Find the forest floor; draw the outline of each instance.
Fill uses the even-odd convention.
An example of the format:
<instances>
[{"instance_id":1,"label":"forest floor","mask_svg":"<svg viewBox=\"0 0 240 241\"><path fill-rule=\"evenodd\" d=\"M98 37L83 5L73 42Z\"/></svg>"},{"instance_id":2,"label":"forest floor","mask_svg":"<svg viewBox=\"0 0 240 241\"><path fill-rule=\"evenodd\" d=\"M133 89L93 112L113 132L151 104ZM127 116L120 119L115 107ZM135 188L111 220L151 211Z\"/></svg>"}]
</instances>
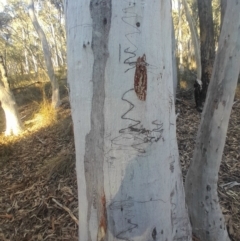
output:
<instances>
[{"instance_id":1,"label":"forest floor","mask_svg":"<svg viewBox=\"0 0 240 241\"><path fill-rule=\"evenodd\" d=\"M34 96L33 90L20 90L14 92L18 103L21 117L25 125L25 131L18 137L5 137L3 133L4 129L4 113L0 109L0 147L0 241L16 241L45 240L49 241L56 240L66 240L72 241L77 240L78 230L78 205L74 142L70 106L66 91L62 90L63 102L60 108L54 113L47 114L42 111L46 106L40 104L39 92L36 87ZM223 158L219 174L218 192L223 213L225 216L229 233L233 241L240 241L240 185L240 131L240 92L236 97L231 116ZM176 110L179 114L177 121L177 135L183 174L184 178L192 158L197 131L201 115L195 110L192 96L189 92L183 91L178 94L178 100L176 104Z\"/></svg>"}]
</instances>

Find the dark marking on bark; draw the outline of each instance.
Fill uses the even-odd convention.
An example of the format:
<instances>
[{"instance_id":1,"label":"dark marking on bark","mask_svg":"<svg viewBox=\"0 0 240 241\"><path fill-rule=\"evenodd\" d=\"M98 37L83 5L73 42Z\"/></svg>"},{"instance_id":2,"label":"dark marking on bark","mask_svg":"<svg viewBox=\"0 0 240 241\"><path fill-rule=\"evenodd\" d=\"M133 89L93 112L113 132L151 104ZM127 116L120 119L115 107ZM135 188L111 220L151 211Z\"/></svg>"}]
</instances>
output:
<instances>
[{"instance_id":1,"label":"dark marking on bark","mask_svg":"<svg viewBox=\"0 0 240 241\"><path fill-rule=\"evenodd\" d=\"M93 206L97 211L97 217L99 225L98 236L99 237L98 241L108 239L105 237L106 233L107 222L106 215L106 204L103 184L104 184L103 168L104 160L104 111L105 89L105 70L108 57L108 39L111 21L111 0L105 0L103 4L97 0L91 0L89 6L92 19L92 39L88 43L92 49L94 60L92 72L92 90L93 94L92 98L91 117L91 129L85 139L85 151L84 162L86 185L86 189L88 204L88 222L89 224L91 209ZM90 231L88 229L89 239L85 241L91 241ZM103 19L107 18L106 25ZM104 239L100 239L103 237L104 235Z\"/></svg>"},{"instance_id":2,"label":"dark marking on bark","mask_svg":"<svg viewBox=\"0 0 240 241\"><path fill-rule=\"evenodd\" d=\"M136 24L137 27L140 27L140 23L138 21Z\"/></svg>"},{"instance_id":3,"label":"dark marking on bark","mask_svg":"<svg viewBox=\"0 0 240 241\"><path fill-rule=\"evenodd\" d=\"M165 233L163 232L165 231L161 230L161 234Z\"/></svg>"},{"instance_id":4,"label":"dark marking on bark","mask_svg":"<svg viewBox=\"0 0 240 241\"><path fill-rule=\"evenodd\" d=\"M136 94L141 101L145 101L146 100L147 90L147 70L146 66L147 66L146 60L146 56L145 53L142 57L138 57L136 64L136 67L134 79L134 89L136 93Z\"/></svg>"},{"instance_id":5,"label":"dark marking on bark","mask_svg":"<svg viewBox=\"0 0 240 241\"><path fill-rule=\"evenodd\" d=\"M172 174L174 171L174 161L170 163L170 170Z\"/></svg>"},{"instance_id":6,"label":"dark marking on bark","mask_svg":"<svg viewBox=\"0 0 240 241\"><path fill-rule=\"evenodd\" d=\"M104 18L103 20L103 24L106 25L107 23L107 18Z\"/></svg>"},{"instance_id":7,"label":"dark marking on bark","mask_svg":"<svg viewBox=\"0 0 240 241\"><path fill-rule=\"evenodd\" d=\"M121 60L121 44L119 44L119 63Z\"/></svg>"},{"instance_id":8,"label":"dark marking on bark","mask_svg":"<svg viewBox=\"0 0 240 241\"><path fill-rule=\"evenodd\" d=\"M211 189L210 185L207 185L206 189L208 190L206 191L210 191Z\"/></svg>"},{"instance_id":9,"label":"dark marking on bark","mask_svg":"<svg viewBox=\"0 0 240 241\"><path fill-rule=\"evenodd\" d=\"M157 232L156 227L155 227L152 232L152 236L153 240L156 240Z\"/></svg>"}]
</instances>

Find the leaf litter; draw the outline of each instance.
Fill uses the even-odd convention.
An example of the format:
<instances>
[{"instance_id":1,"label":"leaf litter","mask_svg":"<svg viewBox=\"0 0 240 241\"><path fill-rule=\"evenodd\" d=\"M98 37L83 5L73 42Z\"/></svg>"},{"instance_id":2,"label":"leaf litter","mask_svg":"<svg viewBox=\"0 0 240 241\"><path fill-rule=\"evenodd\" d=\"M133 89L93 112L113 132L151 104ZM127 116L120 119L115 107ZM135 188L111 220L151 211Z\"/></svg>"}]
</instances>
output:
<instances>
[{"instance_id":1,"label":"leaf litter","mask_svg":"<svg viewBox=\"0 0 240 241\"><path fill-rule=\"evenodd\" d=\"M71 119L70 106L67 97L59 109L57 115L57 121L52 125L46 126L36 131L31 125L31 112L33 108L27 104L20 109L21 116L27 117L25 121L28 125L28 135L17 138L0 136L0 240L7 241L18 241L67 240L71 241L78 240L78 208L77 183L75 165L75 154L72 121ZM240 183L240 95L235 104L234 104L231 116L223 158L219 174L219 186L218 190L220 202L226 221L229 234L233 241L240 241L240 189L239 185L228 186L232 183ZM186 92L180 92L177 97L176 110L179 114L177 120L177 134L180 157L180 161L182 166L183 177L185 178L193 153L197 131L200 120L200 114L195 110L192 95ZM4 124L4 118L3 113L0 113L0 129ZM194 236L193 241L199 241Z\"/></svg>"}]
</instances>

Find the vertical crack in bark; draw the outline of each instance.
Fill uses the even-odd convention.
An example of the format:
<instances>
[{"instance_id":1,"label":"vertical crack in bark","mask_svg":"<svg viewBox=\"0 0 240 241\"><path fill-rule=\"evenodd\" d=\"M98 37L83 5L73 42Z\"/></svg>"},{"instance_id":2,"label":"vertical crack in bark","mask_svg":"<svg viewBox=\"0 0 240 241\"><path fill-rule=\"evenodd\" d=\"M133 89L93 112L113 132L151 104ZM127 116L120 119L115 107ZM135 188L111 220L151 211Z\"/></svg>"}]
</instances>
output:
<instances>
[{"instance_id":1,"label":"vertical crack in bark","mask_svg":"<svg viewBox=\"0 0 240 241\"><path fill-rule=\"evenodd\" d=\"M102 241L107 240L106 233L107 235L107 222L106 201L104 191L104 178L103 174L104 154L104 111L105 89L105 69L108 56L108 38L111 21L111 0L100 1L98 0L90 0L90 11L92 19L92 42L91 46L94 57L93 72L92 76L93 90L91 116L91 130L86 137L86 144L84 162L86 183L88 204L88 226L91 214L91 207L97 209L98 235L97 240ZM86 51L91 45L87 45L82 51ZM88 230L89 235L89 240L91 240L90 230Z\"/></svg>"}]
</instances>

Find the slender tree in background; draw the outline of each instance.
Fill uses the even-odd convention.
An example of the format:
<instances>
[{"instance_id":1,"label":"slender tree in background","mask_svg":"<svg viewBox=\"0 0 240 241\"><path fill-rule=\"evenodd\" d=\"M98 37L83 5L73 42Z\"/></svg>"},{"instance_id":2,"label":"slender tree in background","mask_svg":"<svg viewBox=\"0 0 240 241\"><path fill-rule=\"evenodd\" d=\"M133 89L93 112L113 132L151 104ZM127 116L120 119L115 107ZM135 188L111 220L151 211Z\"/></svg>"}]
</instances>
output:
<instances>
[{"instance_id":1,"label":"slender tree in background","mask_svg":"<svg viewBox=\"0 0 240 241\"><path fill-rule=\"evenodd\" d=\"M200 27L201 58L202 72L202 80L201 78L202 83L200 85L200 93L199 106L196 107L201 110L203 106L203 103L205 100L208 87L212 72L213 64L215 56L214 32L213 24L212 7L212 0L197 0L198 4L199 21ZM197 86L200 83L196 83Z\"/></svg>"},{"instance_id":2,"label":"slender tree in background","mask_svg":"<svg viewBox=\"0 0 240 241\"><path fill-rule=\"evenodd\" d=\"M201 122L197 137L197 141L192 163L187 174L185 187L186 193L186 199L189 210L190 218L193 229L193 233L202 241L228 241L229 239L224 220L219 203L217 190L218 174L224 148L228 124L232 107L240 66L240 0L233 0L228 2L219 42L218 50L211 79Z\"/></svg>"},{"instance_id":3,"label":"slender tree in background","mask_svg":"<svg viewBox=\"0 0 240 241\"><path fill-rule=\"evenodd\" d=\"M34 12L34 4L33 0L28 0L28 7L29 15L31 19L33 25L41 41L44 55L44 57L48 73L49 78L51 82L52 90L52 104L55 108L59 106L60 104L59 86L58 83L57 79L55 75L53 66L51 58L51 54L47 40L44 32L39 24L36 16Z\"/></svg>"},{"instance_id":4,"label":"slender tree in background","mask_svg":"<svg viewBox=\"0 0 240 241\"><path fill-rule=\"evenodd\" d=\"M12 135L17 135L21 132L22 128L22 125L20 117L18 111L14 96L9 87L6 70L3 60L3 56L0 56L0 102L5 114L6 122L6 128L5 135L9 135L14 134Z\"/></svg>"},{"instance_id":5,"label":"slender tree in background","mask_svg":"<svg viewBox=\"0 0 240 241\"><path fill-rule=\"evenodd\" d=\"M105 241L110 240L170 240L191 240L191 230L186 207L176 139L176 129L174 99L173 95L172 36L171 1L151 1L151 4L142 0L130 1L108 0L104 1L92 0L65 0L68 65L68 77L75 139L79 202L79 240Z\"/></svg>"},{"instance_id":6,"label":"slender tree in background","mask_svg":"<svg viewBox=\"0 0 240 241\"><path fill-rule=\"evenodd\" d=\"M172 60L173 76L173 90L174 102L176 99L177 90L178 84L177 68L176 51L176 46L175 35L173 23L172 21Z\"/></svg>"},{"instance_id":7,"label":"slender tree in background","mask_svg":"<svg viewBox=\"0 0 240 241\"><path fill-rule=\"evenodd\" d=\"M202 72L201 62L200 47L199 40L197 32L197 30L193 21L193 19L189 10L189 7L186 0L182 0L182 1L186 15L186 18L190 29L191 35L192 40L194 48L194 52L197 68L197 79L200 80L201 80L201 70Z\"/></svg>"},{"instance_id":8,"label":"slender tree in background","mask_svg":"<svg viewBox=\"0 0 240 241\"><path fill-rule=\"evenodd\" d=\"M185 10L186 16L187 21L190 29L192 42L193 42L194 49L194 53L197 67L197 77L194 84L194 95L196 104L196 108L200 111L201 111L202 101L201 95L202 87L202 83L201 79L202 73L201 58L200 49L199 40L196 27L195 26L189 10L188 4L186 0L182 0L183 5Z\"/></svg>"}]
</instances>

